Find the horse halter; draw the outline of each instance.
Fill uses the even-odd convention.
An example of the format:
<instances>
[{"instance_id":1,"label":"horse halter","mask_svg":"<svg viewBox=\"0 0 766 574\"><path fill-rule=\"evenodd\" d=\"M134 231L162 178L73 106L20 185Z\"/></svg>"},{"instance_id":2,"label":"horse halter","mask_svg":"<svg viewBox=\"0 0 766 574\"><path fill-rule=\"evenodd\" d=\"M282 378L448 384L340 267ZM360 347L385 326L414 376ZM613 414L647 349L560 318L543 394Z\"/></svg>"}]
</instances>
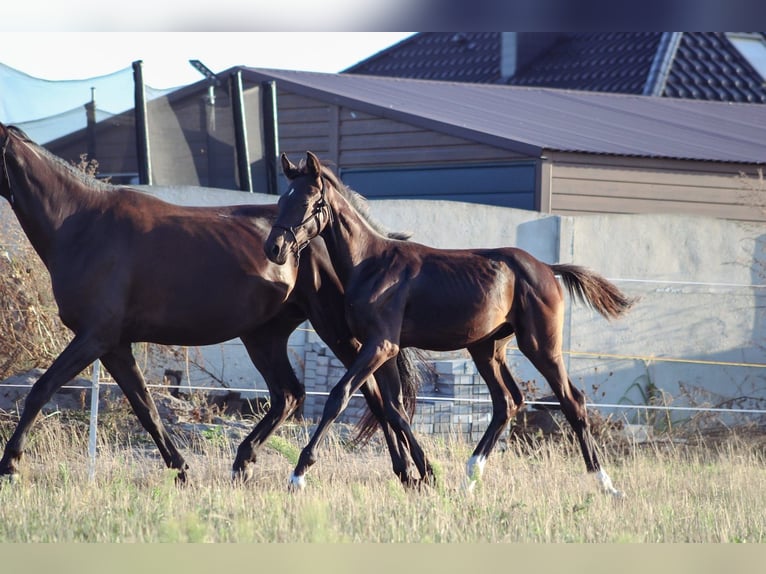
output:
<instances>
[{"instance_id":1,"label":"horse halter","mask_svg":"<svg viewBox=\"0 0 766 574\"><path fill-rule=\"evenodd\" d=\"M324 178L320 176L321 187L320 190L320 199L314 205L311 213L297 225L293 226L289 226L278 223L273 224L273 228L281 229L291 234L295 245L294 253L296 258L296 264L298 263L301 251L308 245L313 237L309 238L302 243L298 242L297 231L304 227L312 221L315 221L318 230L320 230L321 224L320 216L323 215L326 209L328 222L332 222L332 212L326 200Z\"/></svg>"}]
</instances>

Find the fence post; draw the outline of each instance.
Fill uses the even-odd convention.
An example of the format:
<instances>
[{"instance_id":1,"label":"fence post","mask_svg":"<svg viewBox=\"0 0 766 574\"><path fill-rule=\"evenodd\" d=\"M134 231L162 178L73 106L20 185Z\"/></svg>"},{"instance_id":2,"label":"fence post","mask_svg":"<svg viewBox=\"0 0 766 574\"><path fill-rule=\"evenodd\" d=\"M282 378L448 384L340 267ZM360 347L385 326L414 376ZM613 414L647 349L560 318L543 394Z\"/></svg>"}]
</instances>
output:
<instances>
[{"instance_id":1,"label":"fence post","mask_svg":"<svg viewBox=\"0 0 766 574\"><path fill-rule=\"evenodd\" d=\"M92 481L95 479L95 471L97 448L97 424L99 404L99 390L100 368L100 360L96 360L93 364L92 382L91 391L90 419L89 434L89 456L90 460L89 469L89 480Z\"/></svg>"}]
</instances>

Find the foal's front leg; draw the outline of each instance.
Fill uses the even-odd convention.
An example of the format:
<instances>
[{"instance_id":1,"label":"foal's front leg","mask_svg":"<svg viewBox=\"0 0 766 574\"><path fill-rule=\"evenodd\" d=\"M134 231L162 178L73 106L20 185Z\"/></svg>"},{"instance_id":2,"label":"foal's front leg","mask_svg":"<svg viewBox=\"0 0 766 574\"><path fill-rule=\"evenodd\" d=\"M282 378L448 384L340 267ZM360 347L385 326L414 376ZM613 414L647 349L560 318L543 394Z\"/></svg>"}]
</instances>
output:
<instances>
[{"instance_id":1,"label":"foal's front leg","mask_svg":"<svg viewBox=\"0 0 766 574\"><path fill-rule=\"evenodd\" d=\"M398 353L398 345L386 340L377 342L365 343L349 369L331 391L324 407L322 417L313 436L300 454L298 462L289 480L289 488L294 489L301 489L305 487L305 473L317 460L317 448L329 429L330 425L345 409L353 393L384 363Z\"/></svg>"}]
</instances>

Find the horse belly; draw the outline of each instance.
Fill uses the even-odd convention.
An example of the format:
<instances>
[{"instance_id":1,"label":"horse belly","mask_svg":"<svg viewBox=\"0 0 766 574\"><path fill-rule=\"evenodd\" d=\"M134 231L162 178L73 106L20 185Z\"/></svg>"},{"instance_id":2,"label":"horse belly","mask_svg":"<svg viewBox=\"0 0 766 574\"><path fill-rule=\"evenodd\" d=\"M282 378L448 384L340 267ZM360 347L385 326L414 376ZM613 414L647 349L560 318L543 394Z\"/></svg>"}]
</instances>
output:
<instances>
[{"instance_id":1,"label":"horse belly","mask_svg":"<svg viewBox=\"0 0 766 574\"><path fill-rule=\"evenodd\" d=\"M434 304L409 307L402 324L401 341L402 346L409 346L438 351L449 351L461 349L486 338L503 327L506 323L505 311L485 305L483 301L472 303L468 302L457 302L453 304Z\"/></svg>"},{"instance_id":2,"label":"horse belly","mask_svg":"<svg viewBox=\"0 0 766 574\"><path fill-rule=\"evenodd\" d=\"M195 346L213 344L237 338L261 326L276 314L289 295L290 285L269 282L261 278L250 278L245 281L234 284L230 282L210 281L203 284L176 289L162 289L147 293L134 300L131 306L133 310L125 319L125 336L130 339L166 344Z\"/></svg>"}]
</instances>

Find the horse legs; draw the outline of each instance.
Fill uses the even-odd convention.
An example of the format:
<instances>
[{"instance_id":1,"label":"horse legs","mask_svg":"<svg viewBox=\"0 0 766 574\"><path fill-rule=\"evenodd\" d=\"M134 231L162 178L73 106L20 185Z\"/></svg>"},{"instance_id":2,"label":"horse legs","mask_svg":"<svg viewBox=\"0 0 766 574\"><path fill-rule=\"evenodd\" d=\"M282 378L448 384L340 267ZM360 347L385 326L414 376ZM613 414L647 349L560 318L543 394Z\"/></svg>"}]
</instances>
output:
<instances>
[{"instance_id":1,"label":"horse legs","mask_svg":"<svg viewBox=\"0 0 766 574\"><path fill-rule=\"evenodd\" d=\"M301 489L305 487L305 473L317 460L317 447L328 431L330 425L343 411L346 407L352 394L384 363L395 356L398 351L398 346L389 341L384 340L379 343L367 343L363 345L357 357L351 367L330 392L324 408L322 417L314 433L309 442L300 454L298 462L289 480L290 489Z\"/></svg>"},{"instance_id":2,"label":"horse legs","mask_svg":"<svg viewBox=\"0 0 766 574\"><path fill-rule=\"evenodd\" d=\"M484 434L480 440L466 466L467 478L466 489L471 492L482 475L487 458L495 446L507 424L515 415L524 402L523 396L507 366L505 355L508 339L501 341L486 341L468 348L480 374L488 386L493 406L492 418Z\"/></svg>"},{"instance_id":3,"label":"horse legs","mask_svg":"<svg viewBox=\"0 0 766 574\"><path fill-rule=\"evenodd\" d=\"M142 425L151 436L156 444L167 467L178 470L176 480L181 483L186 482L188 466L183 457L173 443L160 417L155 403L147 388L145 381L137 365L129 344L121 344L119 347L103 355L101 359L105 367L113 377L123 392Z\"/></svg>"},{"instance_id":4,"label":"horse legs","mask_svg":"<svg viewBox=\"0 0 766 574\"><path fill-rule=\"evenodd\" d=\"M397 472L396 466L394 469L403 484L409 487L418 485L422 482L433 483L435 479L433 470L422 448L415 438L411 428L409 418L404 407L401 394L401 388L395 356L387 361L376 370L375 376L380 388L385 408L385 417L391 426L396 437L397 443L410 453L420 475L420 480L414 480L409 472Z\"/></svg>"},{"instance_id":5,"label":"horse legs","mask_svg":"<svg viewBox=\"0 0 766 574\"><path fill-rule=\"evenodd\" d=\"M269 337L242 337L243 342L253 363L264 378L270 394L270 407L268 411L239 446L232 468L232 478L247 481L253 477L253 464L256 460L256 452L281 423L297 410L304 400L305 392L303 385L299 382L289 361L287 350L288 335L272 335L270 332Z\"/></svg>"},{"instance_id":6,"label":"horse legs","mask_svg":"<svg viewBox=\"0 0 766 574\"><path fill-rule=\"evenodd\" d=\"M427 462L420 446L413 440L408 440L406 432L401 432L402 426L400 422L397 426L399 432L393 429L389 421L389 415L399 418L404 411L401 396L401 384L397 364L397 356L390 360L391 366L378 369L375 374L375 378L370 377L366 380L361 389L370 410L377 420L384 435L392 463L393 470L403 484L411 486L419 483L412 475L411 463L414 462L421 479L433 479L433 471ZM350 344L341 346L336 344L332 348L340 360L348 367L353 364L353 360L357 355L357 349ZM398 407L393 411L386 411L386 406L391 406L394 400L398 400ZM385 389L386 397L393 397L389 403L381 394ZM419 453L411 453L411 445L418 449Z\"/></svg>"},{"instance_id":7,"label":"horse legs","mask_svg":"<svg viewBox=\"0 0 766 574\"><path fill-rule=\"evenodd\" d=\"M19 422L14 432L6 446L0 464L0 476L7 476L13 478L18 473L17 464L23 453L28 433L43 406L47 403L55 392L84 369L104 352L104 346L93 338L79 335L74 338L54 361L49 368L32 387L26 398Z\"/></svg>"},{"instance_id":8,"label":"horse legs","mask_svg":"<svg viewBox=\"0 0 766 574\"><path fill-rule=\"evenodd\" d=\"M348 368L352 365L358 354L360 343L352 336L344 315L340 315L332 310L341 308L344 303L339 285L334 287L334 283L329 279L322 284L317 286L319 297L310 297L307 302L307 314L316 332L328 345L337 358ZM411 460L409 446L398 438L386 419L385 409L379 387L388 384L386 379L391 376L386 372L375 378L369 377L361 388L369 409L379 424L389 451L394 473L405 483L411 482ZM397 385L401 386L398 370L393 374ZM322 272L315 270L314 277L321 276ZM318 260L313 261L318 264ZM380 383L375 379L380 379Z\"/></svg>"},{"instance_id":9,"label":"horse legs","mask_svg":"<svg viewBox=\"0 0 766 574\"><path fill-rule=\"evenodd\" d=\"M371 411L375 417L383 433L391 459L393 472L397 475L404 484L412 484L416 481L412 477L411 469L410 450L408 444L397 437L386 417L383 399L379 393L379 389L375 379L370 378L361 386L361 390Z\"/></svg>"},{"instance_id":10,"label":"horse legs","mask_svg":"<svg viewBox=\"0 0 766 574\"><path fill-rule=\"evenodd\" d=\"M615 489L609 476L602 468L599 462L587 415L585 397L583 393L572 384L568 377L561 352L560 329L553 335L549 334L547 338L540 337L534 331L534 322L527 323L532 329L517 329L517 337L519 348L545 378L561 404L562 411L577 437L588 472L593 473L602 490L617 497L622 497L624 493Z\"/></svg>"}]
</instances>

